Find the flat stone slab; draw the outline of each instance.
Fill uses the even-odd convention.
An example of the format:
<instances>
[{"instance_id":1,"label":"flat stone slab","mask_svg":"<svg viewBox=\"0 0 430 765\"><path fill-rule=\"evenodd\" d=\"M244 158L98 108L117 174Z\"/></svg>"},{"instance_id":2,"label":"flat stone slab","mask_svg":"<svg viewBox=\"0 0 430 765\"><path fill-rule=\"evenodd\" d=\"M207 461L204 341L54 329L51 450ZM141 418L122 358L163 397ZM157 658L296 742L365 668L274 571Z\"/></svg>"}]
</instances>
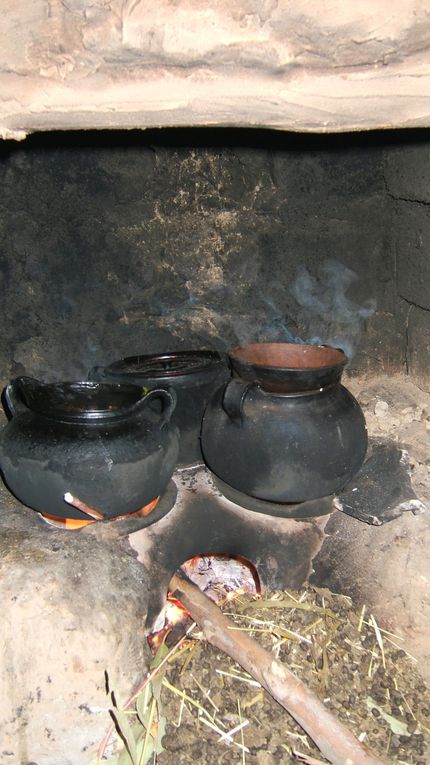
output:
<instances>
[{"instance_id":1,"label":"flat stone slab","mask_svg":"<svg viewBox=\"0 0 430 765\"><path fill-rule=\"evenodd\" d=\"M337 2L325 3L304 0L256 3L252 0L206 2L202 0L160 0L155 4L145 0L67 1L21 0L2 9L3 43L0 55L0 135L18 139L35 130L223 125L276 128L290 131L333 132L381 128L426 127L430 125L430 21L425 0L362 1L358 4Z\"/></svg>"}]
</instances>

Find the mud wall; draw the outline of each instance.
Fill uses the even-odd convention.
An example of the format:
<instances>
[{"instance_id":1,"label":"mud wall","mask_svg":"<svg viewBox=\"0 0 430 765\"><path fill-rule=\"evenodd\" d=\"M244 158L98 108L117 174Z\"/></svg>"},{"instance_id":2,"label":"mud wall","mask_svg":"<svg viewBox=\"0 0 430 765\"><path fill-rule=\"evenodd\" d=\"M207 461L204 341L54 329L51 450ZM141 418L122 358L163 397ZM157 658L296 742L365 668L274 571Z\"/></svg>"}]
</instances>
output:
<instances>
[{"instance_id":1,"label":"mud wall","mask_svg":"<svg viewBox=\"0 0 430 765\"><path fill-rule=\"evenodd\" d=\"M22 143L6 142L0 145L1 202L0 215L3 310L0 369L3 381L16 374L32 374L48 379L84 376L90 367L129 354L192 347L227 348L236 343L259 340L310 340L342 345L352 357L351 371L407 371L414 379L429 380L426 358L430 340L429 238L430 138L429 131L310 136L254 130L197 130L36 134Z\"/></svg>"}]
</instances>

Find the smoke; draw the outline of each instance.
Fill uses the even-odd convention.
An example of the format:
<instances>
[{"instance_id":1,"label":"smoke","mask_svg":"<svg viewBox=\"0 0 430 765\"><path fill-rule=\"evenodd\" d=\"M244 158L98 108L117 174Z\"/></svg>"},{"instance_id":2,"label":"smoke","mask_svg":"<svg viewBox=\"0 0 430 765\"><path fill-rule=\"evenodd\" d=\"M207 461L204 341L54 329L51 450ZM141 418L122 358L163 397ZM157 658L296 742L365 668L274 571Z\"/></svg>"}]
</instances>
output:
<instances>
[{"instance_id":1,"label":"smoke","mask_svg":"<svg viewBox=\"0 0 430 765\"><path fill-rule=\"evenodd\" d=\"M366 321L376 310L375 300L370 300L361 305L347 295L348 290L358 278L354 271L335 259L327 259L321 263L315 275L311 274L307 267L301 266L290 289L299 307L297 319L307 342L315 344L325 344L343 349L350 361L358 346Z\"/></svg>"},{"instance_id":2,"label":"smoke","mask_svg":"<svg viewBox=\"0 0 430 765\"><path fill-rule=\"evenodd\" d=\"M286 314L285 308L281 308L274 297L268 297L262 294L260 298L262 302L262 312L261 323L258 329L259 336L258 341L275 342L300 343L304 341L295 334L292 333L288 326L288 318Z\"/></svg>"},{"instance_id":3,"label":"smoke","mask_svg":"<svg viewBox=\"0 0 430 765\"><path fill-rule=\"evenodd\" d=\"M343 349L350 361L359 345L366 321L375 311L375 302L371 300L361 304L348 295L349 291L359 278L353 270L335 259L326 259L312 272L305 266L299 267L293 281L287 289L280 279L263 286L254 283L251 290L242 291L238 285L224 284L202 296L196 296L190 288L188 298L174 308L159 310L158 324L171 332L173 338L188 340L194 345L198 343L227 350L234 345L255 342L278 342L324 344Z\"/></svg>"}]
</instances>

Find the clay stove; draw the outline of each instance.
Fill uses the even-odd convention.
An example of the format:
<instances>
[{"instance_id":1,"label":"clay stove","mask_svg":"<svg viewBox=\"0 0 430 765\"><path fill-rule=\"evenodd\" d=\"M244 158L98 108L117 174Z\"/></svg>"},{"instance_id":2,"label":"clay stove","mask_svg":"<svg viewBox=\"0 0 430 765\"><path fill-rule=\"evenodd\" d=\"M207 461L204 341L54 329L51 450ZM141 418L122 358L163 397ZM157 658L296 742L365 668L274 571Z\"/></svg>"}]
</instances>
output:
<instances>
[{"instance_id":1,"label":"clay stove","mask_svg":"<svg viewBox=\"0 0 430 765\"><path fill-rule=\"evenodd\" d=\"M163 513L164 507L173 504L172 509L160 520L142 531L131 532L130 543L138 554L138 559L153 576L156 584L148 609L148 624L150 628L164 604L171 576L182 564L195 556L220 554L244 558L254 566L263 591L272 591L289 587L296 589L306 580L312 571L312 561L321 547L329 514L335 510L334 497L302 503L305 507L293 506L282 511L298 518L277 516L267 511L255 512L229 500L221 493L211 472L203 465L189 471L183 470L175 475L175 480L156 511Z\"/></svg>"},{"instance_id":2,"label":"clay stove","mask_svg":"<svg viewBox=\"0 0 430 765\"><path fill-rule=\"evenodd\" d=\"M313 565L324 543L326 526L340 511L364 523L379 526L409 512L418 515L426 511L426 506L416 495L410 483L407 458L393 443L371 439L365 463L340 494L294 504L279 504L259 500L231 490L203 464L178 470L155 510L128 536L131 545L138 555L138 559L153 578L154 582L148 607L147 625L150 630L163 606L171 577L186 562L197 556L216 556L220 554L247 561L257 574L260 590L267 593L287 589L297 590L315 573Z\"/></svg>"}]
</instances>

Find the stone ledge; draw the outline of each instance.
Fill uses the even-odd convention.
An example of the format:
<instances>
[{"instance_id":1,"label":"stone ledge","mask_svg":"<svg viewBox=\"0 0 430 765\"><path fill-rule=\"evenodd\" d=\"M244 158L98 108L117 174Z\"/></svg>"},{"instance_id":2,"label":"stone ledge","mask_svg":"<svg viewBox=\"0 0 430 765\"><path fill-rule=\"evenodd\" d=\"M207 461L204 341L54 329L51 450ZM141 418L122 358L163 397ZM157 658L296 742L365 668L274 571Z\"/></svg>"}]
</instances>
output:
<instances>
[{"instance_id":1,"label":"stone ledge","mask_svg":"<svg viewBox=\"0 0 430 765\"><path fill-rule=\"evenodd\" d=\"M179 126L214 126L261 127L310 132L336 132L374 129L430 126L430 22L425 1L363 2L358 7L335 2L323 6L316 2L256 2L243 0L233 5L217 0L210 5L202 0L161 0L155 7L146 0L70 1L24 0L3 15L5 45L0 53L0 136L19 139L32 131L57 129L136 128Z\"/></svg>"}]
</instances>

